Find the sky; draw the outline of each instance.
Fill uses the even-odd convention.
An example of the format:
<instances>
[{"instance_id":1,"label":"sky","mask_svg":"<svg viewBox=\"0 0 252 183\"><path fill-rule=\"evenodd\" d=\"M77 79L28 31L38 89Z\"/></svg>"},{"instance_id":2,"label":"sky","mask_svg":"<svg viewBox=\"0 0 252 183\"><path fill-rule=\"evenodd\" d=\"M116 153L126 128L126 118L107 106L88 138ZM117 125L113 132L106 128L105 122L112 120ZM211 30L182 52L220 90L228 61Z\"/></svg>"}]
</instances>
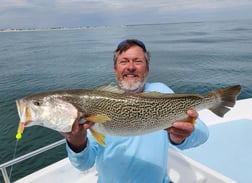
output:
<instances>
[{"instance_id":1,"label":"sky","mask_svg":"<svg viewBox=\"0 0 252 183\"><path fill-rule=\"evenodd\" d=\"M100 26L107 25L121 25L144 24L169 23L204 21L247 19L252 19L252 0L0 0L0 29L29 28L41 28L64 27Z\"/></svg>"}]
</instances>

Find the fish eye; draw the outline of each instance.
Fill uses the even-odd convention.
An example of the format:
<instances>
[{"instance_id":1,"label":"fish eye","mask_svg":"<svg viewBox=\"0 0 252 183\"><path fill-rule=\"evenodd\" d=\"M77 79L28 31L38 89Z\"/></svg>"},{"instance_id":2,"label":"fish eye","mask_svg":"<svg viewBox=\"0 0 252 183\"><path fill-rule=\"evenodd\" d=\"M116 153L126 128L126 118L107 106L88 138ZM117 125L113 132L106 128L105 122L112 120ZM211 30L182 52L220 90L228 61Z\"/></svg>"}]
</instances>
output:
<instances>
[{"instance_id":1,"label":"fish eye","mask_svg":"<svg viewBox=\"0 0 252 183\"><path fill-rule=\"evenodd\" d=\"M37 106L41 106L42 105L42 101L41 101L35 100L37 101L33 101L33 104Z\"/></svg>"}]
</instances>

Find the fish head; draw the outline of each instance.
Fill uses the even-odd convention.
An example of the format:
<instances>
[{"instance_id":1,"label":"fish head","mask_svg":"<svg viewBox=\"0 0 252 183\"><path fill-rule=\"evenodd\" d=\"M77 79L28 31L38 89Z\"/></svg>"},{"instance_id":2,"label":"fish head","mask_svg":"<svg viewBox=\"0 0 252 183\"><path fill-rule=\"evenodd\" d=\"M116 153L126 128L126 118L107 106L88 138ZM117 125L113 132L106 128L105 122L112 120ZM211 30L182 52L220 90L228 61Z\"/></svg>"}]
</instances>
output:
<instances>
[{"instance_id":1,"label":"fish head","mask_svg":"<svg viewBox=\"0 0 252 183\"><path fill-rule=\"evenodd\" d=\"M73 122L77 119L78 115L78 111L76 107L59 96L57 95L39 95L39 94L16 100L17 108L20 119L20 124L22 123L26 127L36 125L40 125L57 131L64 132L70 132L72 128Z\"/></svg>"}]
</instances>

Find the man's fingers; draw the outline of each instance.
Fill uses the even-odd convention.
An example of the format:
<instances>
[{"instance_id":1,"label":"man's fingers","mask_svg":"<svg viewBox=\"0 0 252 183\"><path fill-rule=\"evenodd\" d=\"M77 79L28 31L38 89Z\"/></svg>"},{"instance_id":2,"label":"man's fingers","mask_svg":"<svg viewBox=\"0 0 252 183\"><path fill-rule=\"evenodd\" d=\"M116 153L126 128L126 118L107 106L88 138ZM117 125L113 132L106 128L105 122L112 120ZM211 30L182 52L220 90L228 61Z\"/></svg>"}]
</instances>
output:
<instances>
[{"instance_id":1,"label":"man's fingers","mask_svg":"<svg viewBox=\"0 0 252 183\"><path fill-rule=\"evenodd\" d=\"M92 122L88 121L84 123L83 126L84 129L88 129L95 124Z\"/></svg>"},{"instance_id":2,"label":"man's fingers","mask_svg":"<svg viewBox=\"0 0 252 183\"><path fill-rule=\"evenodd\" d=\"M187 114L190 118L194 118L194 119L198 118L198 112L192 109L188 109L190 110L187 110Z\"/></svg>"},{"instance_id":3,"label":"man's fingers","mask_svg":"<svg viewBox=\"0 0 252 183\"><path fill-rule=\"evenodd\" d=\"M80 126L79 128L80 124L79 126L79 120L81 119L76 119L72 126L72 132L76 133L76 132L80 131Z\"/></svg>"},{"instance_id":4,"label":"man's fingers","mask_svg":"<svg viewBox=\"0 0 252 183\"><path fill-rule=\"evenodd\" d=\"M179 129L183 131L188 131L192 132L194 129L194 125L190 123L178 122L174 122L172 127L177 128L175 129Z\"/></svg>"},{"instance_id":5,"label":"man's fingers","mask_svg":"<svg viewBox=\"0 0 252 183\"><path fill-rule=\"evenodd\" d=\"M72 132L76 132L74 133L82 131L83 129L85 130L89 129L93 124L94 126L94 123L89 121L85 121L85 119L82 118L76 119L72 126Z\"/></svg>"}]
</instances>

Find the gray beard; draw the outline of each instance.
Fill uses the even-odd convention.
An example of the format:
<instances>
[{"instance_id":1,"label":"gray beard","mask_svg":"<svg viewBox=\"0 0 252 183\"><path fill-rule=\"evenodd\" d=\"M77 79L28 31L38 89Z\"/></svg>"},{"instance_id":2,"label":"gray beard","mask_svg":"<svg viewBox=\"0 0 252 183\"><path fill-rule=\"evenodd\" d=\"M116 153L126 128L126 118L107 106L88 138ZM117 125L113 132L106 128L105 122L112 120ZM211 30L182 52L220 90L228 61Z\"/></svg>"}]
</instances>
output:
<instances>
[{"instance_id":1,"label":"gray beard","mask_svg":"<svg viewBox=\"0 0 252 183\"><path fill-rule=\"evenodd\" d=\"M123 81L118 81L118 83L119 87L125 91L127 92L125 93L138 93L143 91L145 83L147 78L146 78L142 81L138 81L140 80L133 82L129 82L131 83L121 80Z\"/></svg>"}]
</instances>

